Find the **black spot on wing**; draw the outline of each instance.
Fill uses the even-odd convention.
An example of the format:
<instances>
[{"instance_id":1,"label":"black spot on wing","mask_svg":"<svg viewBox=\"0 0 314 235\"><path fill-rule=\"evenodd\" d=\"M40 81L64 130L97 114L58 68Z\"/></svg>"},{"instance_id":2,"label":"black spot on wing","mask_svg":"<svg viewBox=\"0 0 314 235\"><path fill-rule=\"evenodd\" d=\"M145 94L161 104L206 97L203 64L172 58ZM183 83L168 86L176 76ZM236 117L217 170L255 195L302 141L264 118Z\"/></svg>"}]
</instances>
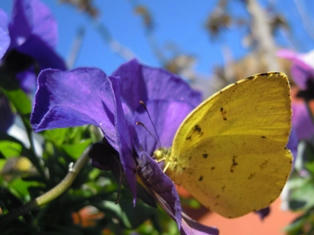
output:
<instances>
[{"instance_id":1,"label":"black spot on wing","mask_svg":"<svg viewBox=\"0 0 314 235\"><path fill-rule=\"evenodd\" d=\"M230 168L230 172L233 173L235 169L236 166L238 166L238 162L236 160L237 156L233 155L232 158L232 164Z\"/></svg>"},{"instance_id":2,"label":"black spot on wing","mask_svg":"<svg viewBox=\"0 0 314 235\"><path fill-rule=\"evenodd\" d=\"M202 130L200 126L199 125L195 125L193 128L193 132L196 132L200 134L202 133Z\"/></svg>"},{"instance_id":3,"label":"black spot on wing","mask_svg":"<svg viewBox=\"0 0 314 235\"><path fill-rule=\"evenodd\" d=\"M266 136L261 136L262 139L266 139Z\"/></svg>"},{"instance_id":4,"label":"black spot on wing","mask_svg":"<svg viewBox=\"0 0 314 235\"><path fill-rule=\"evenodd\" d=\"M249 80L253 80L256 76L250 76L246 78Z\"/></svg>"},{"instance_id":5,"label":"black spot on wing","mask_svg":"<svg viewBox=\"0 0 314 235\"><path fill-rule=\"evenodd\" d=\"M263 168L267 167L268 163L268 160L263 161L260 165L259 164L260 169L265 169Z\"/></svg>"},{"instance_id":6,"label":"black spot on wing","mask_svg":"<svg viewBox=\"0 0 314 235\"><path fill-rule=\"evenodd\" d=\"M263 76L267 77L272 74L269 73L261 73L257 75L259 76ZM273 74L275 73L271 73Z\"/></svg>"},{"instance_id":7,"label":"black spot on wing","mask_svg":"<svg viewBox=\"0 0 314 235\"><path fill-rule=\"evenodd\" d=\"M225 109L223 108L225 107L221 107L220 110L223 120L227 121L225 120L227 120L227 116L226 115L227 113Z\"/></svg>"},{"instance_id":8,"label":"black spot on wing","mask_svg":"<svg viewBox=\"0 0 314 235\"><path fill-rule=\"evenodd\" d=\"M192 140L194 135L202 136L204 134L200 125L197 124L193 127L192 132L193 133L191 133L185 138L187 141L191 141Z\"/></svg>"},{"instance_id":9,"label":"black spot on wing","mask_svg":"<svg viewBox=\"0 0 314 235\"><path fill-rule=\"evenodd\" d=\"M213 166L209 169L214 170L215 170L215 166Z\"/></svg>"},{"instance_id":10,"label":"black spot on wing","mask_svg":"<svg viewBox=\"0 0 314 235\"><path fill-rule=\"evenodd\" d=\"M203 180L203 176L200 176L198 180L198 181L202 181Z\"/></svg>"},{"instance_id":11,"label":"black spot on wing","mask_svg":"<svg viewBox=\"0 0 314 235\"><path fill-rule=\"evenodd\" d=\"M208 154L207 153L203 153L202 156L204 159L208 158Z\"/></svg>"},{"instance_id":12,"label":"black spot on wing","mask_svg":"<svg viewBox=\"0 0 314 235\"><path fill-rule=\"evenodd\" d=\"M255 177L255 173L251 173L248 177L248 180L250 180Z\"/></svg>"}]
</instances>

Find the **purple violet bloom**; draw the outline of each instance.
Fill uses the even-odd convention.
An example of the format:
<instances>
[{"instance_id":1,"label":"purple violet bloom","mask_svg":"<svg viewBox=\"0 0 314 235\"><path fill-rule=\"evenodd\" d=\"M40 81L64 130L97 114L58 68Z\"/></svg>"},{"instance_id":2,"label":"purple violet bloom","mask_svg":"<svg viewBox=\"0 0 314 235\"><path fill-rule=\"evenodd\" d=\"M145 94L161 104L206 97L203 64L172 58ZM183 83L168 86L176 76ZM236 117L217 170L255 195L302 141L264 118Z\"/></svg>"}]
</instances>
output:
<instances>
[{"instance_id":1,"label":"purple violet bloom","mask_svg":"<svg viewBox=\"0 0 314 235\"><path fill-rule=\"evenodd\" d=\"M291 70L291 74L293 79L297 86L301 89L306 89L307 85L307 82L309 79L314 81L314 51L308 52L310 53L301 54L290 50L282 49L277 52L277 56L288 59L292 62Z\"/></svg>"},{"instance_id":2,"label":"purple violet bloom","mask_svg":"<svg viewBox=\"0 0 314 235\"><path fill-rule=\"evenodd\" d=\"M169 215L177 222L178 227L185 230L189 229L197 234L200 230L192 223L184 222L181 228L181 207L179 197L172 181L163 172L158 163L151 157L156 149L160 147L170 147L176 130L185 117L201 100L200 94L192 89L180 78L161 69L152 68L141 64L136 60L132 60L120 66L110 77L97 68L80 68L70 71L62 71L54 69L47 69L41 72L38 77L38 83L33 110L31 117L31 123L35 131L40 131L48 129L93 124L101 129L107 142L119 153L121 165L130 188L135 198L136 190L136 174L140 177L145 186L159 202ZM204 226L202 231L207 231L207 234L218 234L218 230ZM101 161L94 163L101 167Z\"/></svg>"},{"instance_id":3,"label":"purple violet bloom","mask_svg":"<svg viewBox=\"0 0 314 235\"><path fill-rule=\"evenodd\" d=\"M49 9L42 3L38 0L14 0L11 20L8 22L6 14L1 9L0 14L0 55L1 65L16 73L21 83L21 87L24 89L24 84L27 84L24 90L29 91L30 85L29 86L30 81L25 82L24 80L29 78L31 73L38 73L40 69L50 68L66 69L64 62L56 53L54 50L57 42L57 24ZM31 80L33 81L32 90L35 90L34 74Z\"/></svg>"},{"instance_id":4,"label":"purple violet bloom","mask_svg":"<svg viewBox=\"0 0 314 235\"><path fill-rule=\"evenodd\" d=\"M36 77L40 70L46 68L51 68L66 69L64 62L55 52L54 48L57 42L57 24L50 11L45 5L38 0L14 0L12 13L10 21L9 21L5 12L0 9L0 67L1 73L6 73L16 77L19 83L19 85L26 93L33 94L36 87ZM1 97L1 104L0 111L6 114L6 118L1 119L0 127L0 132L6 132L9 127L13 124L14 116L8 104L3 103L8 102L5 97Z\"/></svg>"},{"instance_id":5,"label":"purple violet bloom","mask_svg":"<svg viewBox=\"0 0 314 235\"><path fill-rule=\"evenodd\" d=\"M307 102L314 99L314 51L308 52L310 53L301 54L288 50L281 50L276 54L280 57L285 58L291 60L292 64L291 69L291 74L294 81L300 90L298 91L296 95L292 94L292 107L293 113L292 120L293 128L292 135L295 130L295 135L294 139L300 140L304 140L313 138L314 134L314 124L312 120L311 114L307 106ZM292 140L292 142L297 142L296 140Z\"/></svg>"}]
</instances>

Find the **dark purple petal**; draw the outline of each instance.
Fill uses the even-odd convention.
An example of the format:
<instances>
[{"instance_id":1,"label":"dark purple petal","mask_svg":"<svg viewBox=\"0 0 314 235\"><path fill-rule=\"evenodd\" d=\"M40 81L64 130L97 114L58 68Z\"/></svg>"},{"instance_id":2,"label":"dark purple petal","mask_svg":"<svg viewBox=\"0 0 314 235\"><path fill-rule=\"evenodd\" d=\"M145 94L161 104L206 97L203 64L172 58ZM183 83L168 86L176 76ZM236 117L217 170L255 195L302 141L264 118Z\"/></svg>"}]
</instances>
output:
<instances>
[{"instance_id":1,"label":"dark purple petal","mask_svg":"<svg viewBox=\"0 0 314 235\"><path fill-rule=\"evenodd\" d=\"M32 31L32 26L33 26L31 18L32 18L31 13L28 9L31 9L29 1L27 4L24 0L15 0L13 5L13 9L11 19L9 26L10 35L11 39L11 47L17 47L24 43L30 35Z\"/></svg>"},{"instance_id":2,"label":"dark purple petal","mask_svg":"<svg viewBox=\"0 0 314 235\"><path fill-rule=\"evenodd\" d=\"M114 125L114 105L113 92L110 81L105 74L101 70L94 68L80 68L68 72L52 69L47 69L42 71L38 77L38 87L35 96L35 101L31 118L31 123L35 131L39 131L47 129L69 127L90 124L101 127L106 138L113 147L117 148L116 137L116 131Z\"/></svg>"},{"instance_id":3,"label":"dark purple petal","mask_svg":"<svg viewBox=\"0 0 314 235\"><path fill-rule=\"evenodd\" d=\"M122 107L120 91L120 79L112 76L108 78L110 78L114 92L115 106L115 122L114 124L116 128L116 134L119 156L120 154L120 161L127 181L130 187L135 199L136 193L136 170L134 146L134 141L136 141L135 131L132 131L132 126L129 125L123 111Z\"/></svg>"},{"instance_id":4,"label":"dark purple petal","mask_svg":"<svg viewBox=\"0 0 314 235\"><path fill-rule=\"evenodd\" d=\"M67 69L63 60L54 50L54 49L44 42L41 38L36 35L32 35L21 45L15 49L24 54L32 56L36 61L39 65L40 69L49 68L55 68L63 70Z\"/></svg>"},{"instance_id":5,"label":"dark purple petal","mask_svg":"<svg viewBox=\"0 0 314 235\"><path fill-rule=\"evenodd\" d=\"M136 130L140 144L147 153L152 154L155 149L162 147L170 147L176 131L183 120L192 110L193 106L185 102L178 101L156 100L150 100L146 105L148 112L144 111L144 106L140 107L134 115L134 122L141 122L145 127L141 125L136 125ZM149 114L152 119L151 121L149 118Z\"/></svg>"},{"instance_id":6,"label":"dark purple petal","mask_svg":"<svg viewBox=\"0 0 314 235\"><path fill-rule=\"evenodd\" d=\"M0 9L0 61L6 52L10 44L10 38L8 30L8 25L7 16L5 12Z\"/></svg>"},{"instance_id":7,"label":"dark purple petal","mask_svg":"<svg viewBox=\"0 0 314 235\"><path fill-rule=\"evenodd\" d=\"M30 94L34 94L36 87L36 76L33 68L30 68L26 70L17 74L16 77L19 81L20 86L26 93Z\"/></svg>"},{"instance_id":8,"label":"dark purple petal","mask_svg":"<svg viewBox=\"0 0 314 235\"><path fill-rule=\"evenodd\" d=\"M12 19L9 28L12 42L11 47L16 47L21 46L25 42L26 42L31 35L36 35L44 42L52 48L56 45L57 39L57 25L55 20L49 9L42 3L38 0L15 0L13 6Z\"/></svg>"},{"instance_id":9,"label":"dark purple petal","mask_svg":"<svg viewBox=\"0 0 314 235\"><path fill-rule=\"evenodd\" d=\"M148 190L152 193L166 212L176 221L180 230L181 224L181 207L180 200L175 187L173 183L168 176L164 174L157 163L145 152L139 152L137 161L138 165L138 174Z\"/></svg>"},{"instance_id":10,"label":"dark purple petal","mask_svg":"<svg viewBox=\"0 0 314 235\"><path fill-rule=\"evenodd\" d=\"M299 140L309 139L313 137L314 135L314 125L306 104L307 103L301 102L297 102L299 103L292 103L292 108L293 112L292 119L292 124L296 132L296 135Z\"/></svg>"},{"instance_id":11,"label":"dark purple petal","mask_svg":"<svg viewBox=\"0 0 314 235\"><path fill-rule=\"evenodd\" d=\"M270 207L266 207L266 208L261 209L255 212L255 213L259 215L260 219L263 220L269 215L271 211Z\"/></svg>"},{"instance_id":12,"label":"dark purple petal","mask_svg":"<svg viewBox=\"0 0 314 235\"><path fill-rule=\"evenodd\" d=\"M155 68L140 64L136 59L134 59L120 66L113 74L113 75L121 77L122 82L121 85L121 93L124 101L129 105L132 110L135 110L139 105L139 101L142 100L146 104L148 100L161 99L183 101L195 106L201 101L201 96L199 92L192 90L188 84L179 77L164 70L163 69Z\"/></svg>"},{"instance_id":13,"label":"dark purple petal","mask_svg":"<svg viewBox=\"0 0 314 235\"><path fill-rule=\"evenodd\" d=\"M14 116L12 112L8 101L6 97L0 93L0 111L1 115L0 122L0 133L2 132L6 132L13 123L14 119Z\"/></svg>"},{"instance_id":14,"label":"dark purple petal","mask_svg":"<svg viewBox=\"0 0 314 235\"><path fill-rule=\"evenodd\" d=\"M102 170L109 170L113 173L116 178L116 179L120 179L121 171L121 166L119 160L119 154L105 139L101 142L99 142L92 145L89 152L89 157L91 158L93 166Z\"/></svg>"},{"instance_id":15,"label":"dark purple petal","mask_svg":"<svg viewBox=\"0 0 314 235\"><path fill-rule=\"evenodd\" d=\"M217 235L219 234L219 230L213 227L210 227L200 224L194 220L190 218L190 217L183 213L182 216L183 216L182 225L181 231L180 231L182 235Z\"/></svg>"}]
</instances>

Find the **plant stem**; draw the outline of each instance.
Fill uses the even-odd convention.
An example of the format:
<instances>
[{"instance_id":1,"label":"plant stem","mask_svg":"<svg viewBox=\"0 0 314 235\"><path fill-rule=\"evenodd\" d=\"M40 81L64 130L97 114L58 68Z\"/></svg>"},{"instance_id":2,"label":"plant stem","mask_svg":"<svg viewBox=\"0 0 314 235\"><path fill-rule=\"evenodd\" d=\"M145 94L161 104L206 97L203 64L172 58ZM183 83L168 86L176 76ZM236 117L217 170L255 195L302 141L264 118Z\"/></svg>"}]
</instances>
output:
<instances>
[{"instance_id":1,"label":"plant stem","mask_svg":"<svg viewBox=\"0 0 314 235\"><path fill-rule=\"evenodd\" d=\"M72 165L69 166L69 171L65 177L60 183L50 190L42 195L38 197L21 207L9 213L2 218L0 222L0 226L6 225L8 222L19 216L21 216L34 209L38 208L43 205L48 203L58 197L68 189L72 184L83 167L87 162L89 159L89 148L87 148L77 161L75 163L72 167Z\"/></svg>"}]
</instances>

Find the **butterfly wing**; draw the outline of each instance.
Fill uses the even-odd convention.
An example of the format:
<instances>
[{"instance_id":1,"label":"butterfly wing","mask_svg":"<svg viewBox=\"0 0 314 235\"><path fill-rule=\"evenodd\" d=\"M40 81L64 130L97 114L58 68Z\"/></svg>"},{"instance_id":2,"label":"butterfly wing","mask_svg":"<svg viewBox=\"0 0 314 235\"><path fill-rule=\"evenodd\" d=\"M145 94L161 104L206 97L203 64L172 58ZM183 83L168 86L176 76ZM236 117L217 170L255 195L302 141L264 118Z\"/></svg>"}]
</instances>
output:
<instances>
[{"instance_id":1,"label":"butterfly wing","mask_svg":"<svg viewBox=\"0 0 314 235\"><path fill-rule=\"evenodd\" d=\"M197 199L204 205L214 211L226 217L237 217L252 211L261 209L267 206L278 197L291 170L292 155L286 148L291 126L291 109L289 87L287 77L282 73L265 73L249 77L233 84L218 92L198 106L183 122L176 133L168 162L169 166L167 172L176 183L183 186Z\"/></svg>"}]
</instances>

